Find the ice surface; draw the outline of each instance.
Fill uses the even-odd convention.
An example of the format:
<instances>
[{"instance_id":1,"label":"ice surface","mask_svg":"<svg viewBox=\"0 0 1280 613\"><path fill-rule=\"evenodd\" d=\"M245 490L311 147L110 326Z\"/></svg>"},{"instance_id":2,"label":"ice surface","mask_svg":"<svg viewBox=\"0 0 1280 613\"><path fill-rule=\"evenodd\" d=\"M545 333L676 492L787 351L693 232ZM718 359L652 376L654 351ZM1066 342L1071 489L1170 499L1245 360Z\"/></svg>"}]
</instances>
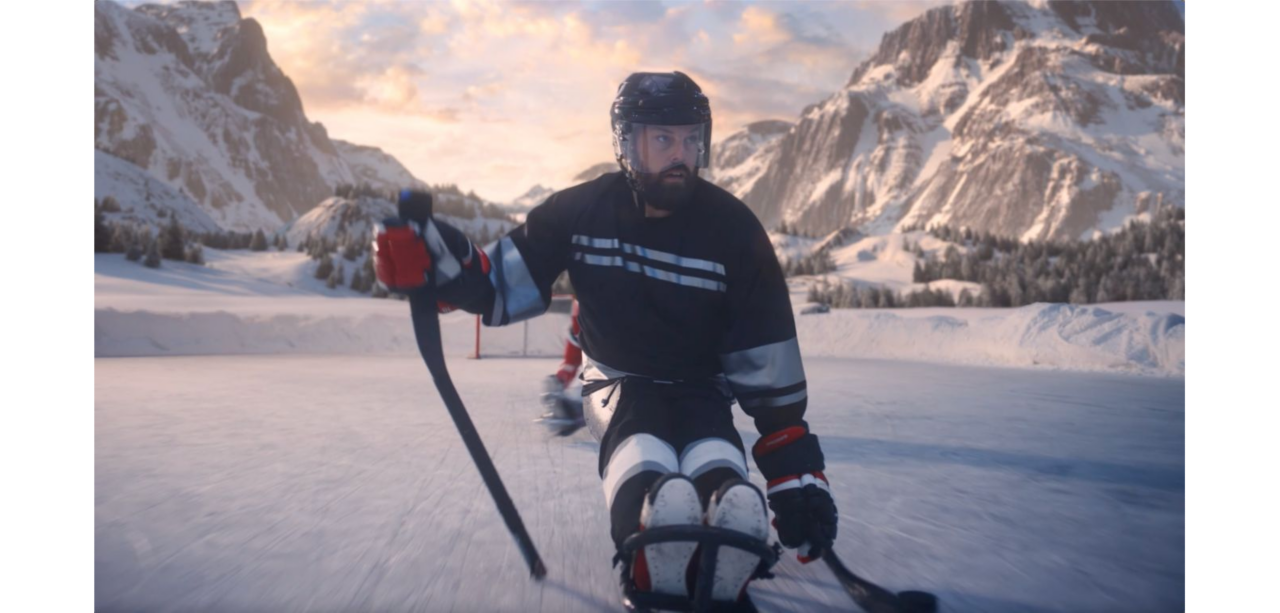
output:
<instances>
[{"instance_id":1,"label":"ice surface","mask_svg":"<svg viewBox=\"0 0 1280 613\"><path fill-rule=\"evenodd\" d=\"M96 609L103 610L490 611L619 611L604 502L596 471L596 444L583 434L552 439L536 424L538 380L554 370L558 359L450 360L449 369L550 571L546 582L532 582L417 355L266 355L96 359L95 522ZM1178 379L807 357L811 429L820 435L841 517L837 551L852 569L892 589L928 589L941 596L944 611L1173 611L1184 606L1184 388ZM778 579L755 583L750 591L763 611L849 611L853 606L825 569L786 557L777 568ZM741 413L736 423L748 446L758 437Z\"/></svg>"}]
</instances>

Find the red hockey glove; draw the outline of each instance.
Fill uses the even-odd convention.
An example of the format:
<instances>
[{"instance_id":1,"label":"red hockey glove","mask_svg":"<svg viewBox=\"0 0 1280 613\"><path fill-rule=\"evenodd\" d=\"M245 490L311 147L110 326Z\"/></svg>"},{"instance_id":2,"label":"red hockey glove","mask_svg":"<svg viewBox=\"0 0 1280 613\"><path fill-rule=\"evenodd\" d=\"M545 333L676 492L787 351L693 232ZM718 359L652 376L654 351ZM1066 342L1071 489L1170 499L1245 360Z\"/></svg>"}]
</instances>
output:
<instances>
[{"instance_id":1,"label":"red hockey glove","mask_svg":"<svg viewBox=\"0 0 1280 613\"><path fill-rule=\"evenodd\" d=\"M427 275L434 263L440 312L448 312L472 302L489 288L488 274L491 267L486 254L475 246L462 232L446 223L431 218L425 225L396 218L385 219L377 228L374 245L375 268L378 279L390 292L409 293L425 285Z\"/></svg>"},{"instance_id":2,"label":"red hockey glove","mask_svg":"<svg viewBox=\"0 0 1280 613\"><path fill-rule=\"evenodd\" d=\"M395 292L407 292L422 287L425 283L433 261L429 250L416 224L395 218L388 218L377 228L373 249L377 279L389 290Z\"/></svg>"}]
</instances>

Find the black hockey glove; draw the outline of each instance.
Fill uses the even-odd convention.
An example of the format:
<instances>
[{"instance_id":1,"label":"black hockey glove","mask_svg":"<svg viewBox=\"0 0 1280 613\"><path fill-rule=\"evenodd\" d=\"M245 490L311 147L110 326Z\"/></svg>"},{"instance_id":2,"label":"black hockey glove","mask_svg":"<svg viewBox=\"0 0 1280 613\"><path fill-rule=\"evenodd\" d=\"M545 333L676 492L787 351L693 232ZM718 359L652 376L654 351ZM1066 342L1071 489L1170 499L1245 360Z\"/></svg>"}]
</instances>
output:
<instances>
[{"instance_id":1,"label":"black hockey glove","mask_svg":"<svg viewBox=\"0 0 1280 613\"><path fill-rule=\"evenodd\" d=\"M774 526L783 545L789 548L798 549L797 556L801 562L807 563L821 557L825 551L830 549L836 537L838 514L828 486L822 473L806 474L778 485L770 486L768 495L769 506L775 515Z\"/></svg>"},{"instance_id":2,"label":"black hockey glove","mask_svg":"<svg viewBox=\"0 0 1280 613\"><path fill-rule=\"evenodd\" d=\"M774 512L774 527L783 546L798 550L796 557L805 564L817 559L832 546L837 532L838 513L824 474L824 459L816 436L808 432L806 426L793 426L763 437L753 446L753 453L757 466L768 481L769 506Z\"/></svg>"}]
</instances>

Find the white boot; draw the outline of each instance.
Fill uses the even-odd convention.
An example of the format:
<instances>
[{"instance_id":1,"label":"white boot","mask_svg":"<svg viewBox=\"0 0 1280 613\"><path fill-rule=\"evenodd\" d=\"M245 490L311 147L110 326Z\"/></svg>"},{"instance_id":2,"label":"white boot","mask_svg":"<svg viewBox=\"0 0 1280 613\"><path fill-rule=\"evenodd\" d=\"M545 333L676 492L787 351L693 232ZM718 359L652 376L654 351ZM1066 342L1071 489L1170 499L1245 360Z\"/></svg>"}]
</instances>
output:
<instances>
[{"instance_id":1,"label":"white boot","mask_svg":"<svg viewBox=\"0 0 1280 613\"><path fill-rule=\"evenodd\" d=\"M672 542L643 547L643 558L639 555L632 570L637 589L657 593L681 596L688 596L686 577L688 565L697 547L695 542ZM670 473L658 479L647 495L641 513L641 530L673 525L690 524L700 524L702 520L702 507L693 483L684 474Z\"/></svg>"},{"instance_id":2,"label":"white boot","mask_svg":"<svg viewBox=\"0 0 1280 613\"><path fill-rule=\"evenodd\" d=\"M761 541L766 541L769 533L769 528L764 497L756 486L744 480L735 479L725 483L710 499L707 512L707 525L741 532ZM712 600L736 602L758 567L760 556L741 550L725 546L719 548L716 564L712 595Z\"/></svg>"}]
</instances>

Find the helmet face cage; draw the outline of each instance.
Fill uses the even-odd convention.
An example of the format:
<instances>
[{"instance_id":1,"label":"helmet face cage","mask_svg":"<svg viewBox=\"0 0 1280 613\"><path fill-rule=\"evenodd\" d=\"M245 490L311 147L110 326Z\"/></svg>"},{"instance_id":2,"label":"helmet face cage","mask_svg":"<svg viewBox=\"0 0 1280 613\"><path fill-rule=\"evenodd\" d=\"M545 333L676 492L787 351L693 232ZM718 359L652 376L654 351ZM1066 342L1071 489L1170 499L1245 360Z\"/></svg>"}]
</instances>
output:
<instances>
[{"instance_id":1,"label":"helmet face cage","mask_svg":"<svg viewBox=\"0 0 1280 613\"><path fill-rule=\"evenodd\" d=\"M710 122L687 125L669 125L626 122L615 126L613 138L615 156L624 170L629 174L660 173L681 161L695 173L709 164Z\"/></svg>"}]
</instances>

